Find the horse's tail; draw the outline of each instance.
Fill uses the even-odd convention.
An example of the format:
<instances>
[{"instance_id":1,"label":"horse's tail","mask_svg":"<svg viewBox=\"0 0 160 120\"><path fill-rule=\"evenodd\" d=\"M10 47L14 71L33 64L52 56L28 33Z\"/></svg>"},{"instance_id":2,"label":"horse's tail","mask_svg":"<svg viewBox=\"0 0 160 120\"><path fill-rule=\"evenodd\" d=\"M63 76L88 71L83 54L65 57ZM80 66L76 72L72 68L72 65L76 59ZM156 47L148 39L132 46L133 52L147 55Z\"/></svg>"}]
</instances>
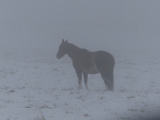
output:
<instances>
[{"instance_id":1,"label":"horse's tail","mask_svg":"<svg viewBox=\"0 0 160 120\"><path fill-rule=\"evenodd\" d=\"M111 92L112 91L114 90L114 81L113 70L110 70L112 71L108 71L107 73L101 73L101 75L103 79L105 84Z\"/></svg>"},{"instance_id":2,"label":"horse's tail","mask_svg":"<svg viewBox=\"0 0 160 120\"><path fill-rule=\"evenodd\" d=\"M113 69L111 69L111 70L107 72L106 76L107 80L110 84L108 84L108 86L109 90L113 91L114 89L114 80Z\"/></svg>"}]
</instances>

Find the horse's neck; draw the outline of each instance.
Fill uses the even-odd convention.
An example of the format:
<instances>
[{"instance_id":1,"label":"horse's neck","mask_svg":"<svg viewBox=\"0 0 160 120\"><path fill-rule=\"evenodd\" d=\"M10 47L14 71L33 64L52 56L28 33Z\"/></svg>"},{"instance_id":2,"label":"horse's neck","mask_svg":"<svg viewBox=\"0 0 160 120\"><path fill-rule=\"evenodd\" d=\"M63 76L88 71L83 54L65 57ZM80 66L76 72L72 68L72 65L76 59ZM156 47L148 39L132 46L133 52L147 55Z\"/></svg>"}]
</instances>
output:
<instances>
[{"instance_id":1,"label":"horse's neck","mask_svg":"<svg viewBox=\"0 0 160 120\"><path fill-rule=\"evenodd\" d=\"M81 50L80 48L72 44L69 44L69 49L68 53L67 53L69 57L73 60L75 59L75 56L77 56L77 53L78 55Z\"/></svg>"}]
</instances>

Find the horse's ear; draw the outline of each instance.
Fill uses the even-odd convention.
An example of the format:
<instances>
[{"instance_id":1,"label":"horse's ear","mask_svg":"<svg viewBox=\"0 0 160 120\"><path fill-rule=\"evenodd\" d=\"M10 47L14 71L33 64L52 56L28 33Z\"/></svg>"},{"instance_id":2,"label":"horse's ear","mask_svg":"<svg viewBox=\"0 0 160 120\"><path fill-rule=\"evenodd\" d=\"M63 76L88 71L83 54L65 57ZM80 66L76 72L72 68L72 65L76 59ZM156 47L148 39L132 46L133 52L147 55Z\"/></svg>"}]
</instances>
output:
<instances>
[{"instance_id":1,"label":"horse's ear","mask_svg":"<svg viewBox=\"0 0 160 120\"><path fill-rule=\"evenodd\" d=\"M67 38L66 43L68 43L68 39Z\"/></svg>"},{"instance_id":2,"label":"horse's ear","mask_svg":"<svg viewBox=\"0 0 160 120\"><path fill-rule=\"evenodd\" d=\"M64 41L64 39L62 39L62 44Z\"/></svg>"}]
</instances>

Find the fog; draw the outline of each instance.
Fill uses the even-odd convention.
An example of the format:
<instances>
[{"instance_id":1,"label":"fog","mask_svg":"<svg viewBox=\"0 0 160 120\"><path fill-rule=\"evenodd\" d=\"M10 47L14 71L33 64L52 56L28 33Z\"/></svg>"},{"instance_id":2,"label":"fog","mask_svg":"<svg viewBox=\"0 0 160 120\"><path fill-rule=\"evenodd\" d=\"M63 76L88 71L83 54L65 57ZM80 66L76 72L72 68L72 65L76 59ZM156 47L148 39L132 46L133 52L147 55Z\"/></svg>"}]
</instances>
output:
<instances>
[{"instance_id":1,"label":"fog","mask_svg":"<svg viewBox=\"0 0 160 120\"><path fill-rule=\"evenodd\" d=\"M160 17L159 13L160 9L160 0L97 0L82 0L80 1L70 0L8 0L0 0L0 48L1 52L12 52L10 51L30 52L30 53L38 51L49 52L56 52L60 43L63 38L68 40L73 43L83 48L86 48L90 50L100 50L98 49L113 51L124 51L128 50L133 51L137 50L140 51L150 51L159 49L160 27Z\"/></svg>"}]
</instances>

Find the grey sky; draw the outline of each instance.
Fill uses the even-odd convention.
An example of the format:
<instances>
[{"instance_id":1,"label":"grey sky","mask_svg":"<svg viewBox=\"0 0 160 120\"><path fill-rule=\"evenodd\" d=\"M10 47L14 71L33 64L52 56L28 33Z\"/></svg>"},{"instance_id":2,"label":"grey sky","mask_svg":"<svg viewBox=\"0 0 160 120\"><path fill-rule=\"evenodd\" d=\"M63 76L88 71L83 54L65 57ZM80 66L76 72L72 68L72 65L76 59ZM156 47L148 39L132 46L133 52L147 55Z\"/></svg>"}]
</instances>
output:
<instances>
[{"instance_id":1,"label":"grey sky","mask_svg":"<svg viewBox=\"0 0 160 120\"><path fill-rule=\"evenodd\" d=\"M0 0L0 37L1 35L0 44L0 50L6 51L19 50L44 50L56 51L60 42L62 38L65 38L81 47L87 48L91 50L96 50L101 49L114 51L114 50L125 49L123 50L132 49L152 49L158 48L158 46L160 35L160 17L159 13L160 9L160 0L13 0Z\"/></svg>"}]
</instances>

